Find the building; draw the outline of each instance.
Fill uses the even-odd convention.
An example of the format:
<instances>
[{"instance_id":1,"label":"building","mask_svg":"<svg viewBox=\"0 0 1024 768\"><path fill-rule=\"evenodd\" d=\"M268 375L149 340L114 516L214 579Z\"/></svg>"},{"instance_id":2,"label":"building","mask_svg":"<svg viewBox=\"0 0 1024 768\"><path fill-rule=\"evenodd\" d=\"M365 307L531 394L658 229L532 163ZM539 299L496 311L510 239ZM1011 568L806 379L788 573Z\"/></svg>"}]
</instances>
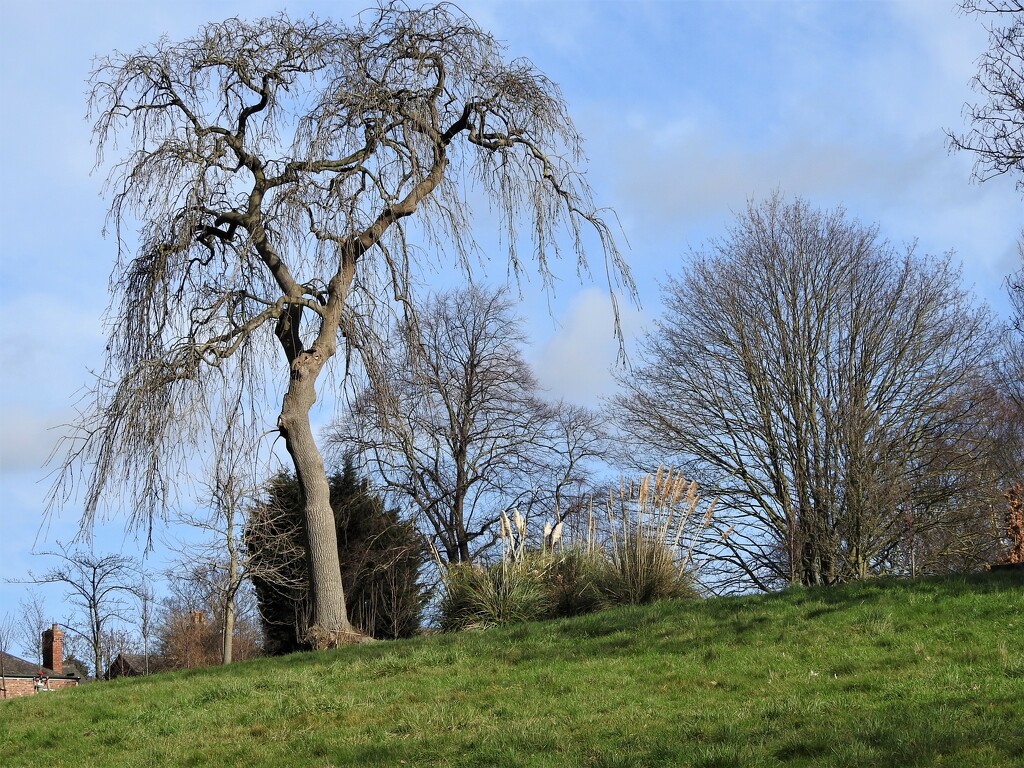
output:
<instances>
[{"instance_id":1,"label":"building","mask_svg":"<svg viewBox=\"0 0 1024 768\"><path fill-rule=\"evenodd\" d=\"M129 677L140 676L173 670L175 666L172 659L164 656L155 655L133 654L122 653L118 655L110 665L105 675L105 679L110 680L120 677Z\"/></svg>"},{"instance_id":2,"label":"building","mask_svg":"<svg viewBox=\"0 0 1024 768\"><path fill-rule=\"evenodd\" d=\"M63 634L58 625L54 624L51 629L47 629L42 635L43 665L37 665L6 653L0 654L0 700L10 698L52 691L80 685L81 678L77 671L64 672L63 657Z\"/></svg>"}]
</instances>

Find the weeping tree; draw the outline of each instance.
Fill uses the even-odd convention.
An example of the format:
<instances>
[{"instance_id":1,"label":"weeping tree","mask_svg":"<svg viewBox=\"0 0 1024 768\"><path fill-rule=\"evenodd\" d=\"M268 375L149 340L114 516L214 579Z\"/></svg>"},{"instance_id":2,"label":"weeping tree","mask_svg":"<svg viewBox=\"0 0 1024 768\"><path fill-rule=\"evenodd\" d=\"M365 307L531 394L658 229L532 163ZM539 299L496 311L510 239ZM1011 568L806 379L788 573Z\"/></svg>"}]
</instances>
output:
<instances>
[{"instance_id":1,"label":"weeping tree","mask_svg":"<svg viewBox=\"0 0 1024 768\"><path fill-rule=\"evenodd\" d=\"M424 269L450 268L469 274L480 262L472 234L470 200L482 199L503 228L509 272L518 278L528 269L550 289L553 262L567 250L581 276L587 273L586 252L593 244L602 254L610 289L634 293L628 270L580 172L581 143L558 87L524 59L508 59L495 39L449 3L414 10L395 2L363 13L354 25L280 15L248 22L233 18L204 27L193 37L99 58L91 77L91 113L100 163L109 148L121 150L109 167L110 219L119 249L111 280L106 363L67 442L52 500L63 504L82 487L85 525L92 523L103 500L120 492L132 501L133 523L149 524L172 504L181 458L197 454L202 419L228 376L247 385L255 414L265 392L281 391L277 427L302 490L312 607L309 635L317 645L336 643L350 633L326 472L310 423L317 387L336 356L362 365L370 382L384 376L381 317L413 313L412 292Z\"/></svg>"}]
</instances>

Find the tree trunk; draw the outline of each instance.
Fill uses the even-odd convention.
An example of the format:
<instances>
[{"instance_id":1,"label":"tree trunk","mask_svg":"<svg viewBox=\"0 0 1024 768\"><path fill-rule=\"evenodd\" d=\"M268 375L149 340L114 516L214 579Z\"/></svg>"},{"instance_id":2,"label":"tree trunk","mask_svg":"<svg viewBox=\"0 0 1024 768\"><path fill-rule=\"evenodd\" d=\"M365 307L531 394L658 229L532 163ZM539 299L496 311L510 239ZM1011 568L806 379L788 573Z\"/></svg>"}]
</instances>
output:
<instances>
[{"instance_id":1,"label":"tree trunk","mask_svg":"<svg viewBox=\"0 0 1024 768\"><path fill-rule=\"evenodd\" d=\"M234 520L237 495L232 487L228 497L230 501L226 511L226 533L225 538L228 555L228 575L224 617L222 629L222 664L226 665L232 663L233 657L233 633L235 621L235 597L239 584L238 565L238 554L235 548L234 529Z\"/></svg>"},{"instance_id":2,"label":"tree trunk","mask_svg":"<svg viewBox=\"0 0 1024 768\"><path fill-rule=\"evenodd\" d=\"M101 625L98 619L94 617L92 621L93 645L94 665L95 663L94 675L94 679L98 681L103 679L102 660L102 642Z\"/></svg>"},{"instance_id":3,"label":"tree trunk","mask_svg":"<svg viewBox=\"0 0 1024 768\"><path fill-rule=\"evenodd\" d=\"M317 648L330 647L344 641L346 635L356 634L347 615L338 550L334 513L330 505L330 491L323 460L312 434L308 412L315 401L315 379L326 358L314 348L300 353L292 363L289 389L284 397L278 425L296 470L296 476L304 497L304 524L307 540L309 579L312 601L312 615L306 638Z\"/></svg>"},{"instance_id":4,"label":"tree trunk","mask_svg":"<svg viewBox=\"0 0 1024 768\"><path fill-rule=\"evenodd\" d=\"M223 626L222 653L222 664L228 664L232 663L233 649L233 634L235 619L235 614L234 599L229 599L226 604Z\"/></svg>"}]
</instances>

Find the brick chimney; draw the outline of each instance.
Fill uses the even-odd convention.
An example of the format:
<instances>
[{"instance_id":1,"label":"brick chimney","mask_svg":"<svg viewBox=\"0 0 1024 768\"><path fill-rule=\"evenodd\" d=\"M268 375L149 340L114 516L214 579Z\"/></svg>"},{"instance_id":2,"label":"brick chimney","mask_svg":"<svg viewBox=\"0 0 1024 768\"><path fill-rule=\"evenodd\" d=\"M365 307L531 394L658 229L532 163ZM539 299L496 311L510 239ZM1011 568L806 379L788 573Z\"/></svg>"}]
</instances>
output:
<instances>
[{"instance_id":1,"label":"brick chimney","mask_svg":"<svg viewBox=\"0 0 1024 768\"><path fill-rule=\"evenodd\" d=\"M63 674L62 666L63 662L62 632L57 624L53 624L51 629L45 630L42 635L42 656L43 666L53 670L58 675Z\"/></svg>"}]
</instances>

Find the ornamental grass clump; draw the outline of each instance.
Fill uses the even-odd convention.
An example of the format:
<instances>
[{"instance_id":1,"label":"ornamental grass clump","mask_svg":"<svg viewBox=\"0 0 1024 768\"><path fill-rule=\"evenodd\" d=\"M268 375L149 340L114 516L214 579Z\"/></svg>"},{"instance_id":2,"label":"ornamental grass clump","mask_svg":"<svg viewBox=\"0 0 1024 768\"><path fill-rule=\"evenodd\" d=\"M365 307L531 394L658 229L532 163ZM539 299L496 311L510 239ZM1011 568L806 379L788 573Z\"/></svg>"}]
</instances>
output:
<instances>
[{"instance_id":1,"label":"ornamental grass clump","mask_svg":"<svg viewBox=\"0 0 1024 768\"><path fill-rule=\"evenodd\" d=\"M441 630L456 631L541 619L582 615L614 606L643 604L662 599L696 597L693 560L696 543L711 522L713 502L701 512L696 483L686 481L681 472L660 467L654 476L648 474L638 482L620 481L618 492L611 490L603 514L591 505L585 531L576 542L562 542L562 521L545 525L539 549L527 547L527 523L517 510L510 519L504 512L500 516L501 559L491 565L451 564L443 569L444 592L439 608Z\"/></svg>"},{"instance_id":2,"label":"ornamental grass clump","mask_svg":"<svg viewBox=\"0 0 1024 768\"><path fill-rule=\"evenodd\" d=\"M598 587L606 603L611 605L644 604L661 599L695 597L696 591L692 568L694 549L698 540L709 524L713 514L713 500L701 515L697 511L700 501L695 481L687 481L682 472L659 466L656 475L645 475L638 483L621 480L617 496L614 489L610 490L605 510L609 538L604 548L605 556L598 577Z\"/></svg>"},{"instance_id":3,"label":"ornamental grass clump","mask_svg":"<svg viewBox=\"0 0 1024 768\"><path fill-rule=\"evenodd\" d=\"M444 575L444 592L439 608L440 619L439 623L441 631L461 631L536 620L548 617L549 601L540 573L522 563L504 569L500 563L486 566L468 563L450 564Z\"/></svg>"},{"instance_id":4,"label":"ornamental grass clump","mask_svg":"<svg viewBox=\"0 0 1024 768\"><path fill-rule=\"evenodd\" d=\"M526 523L517 509L511 519L502 511L501 518L502 557L499 562L486 566L470 563L449 564L443 571L444 592L439 608L441 631L457 631L495 626L541 619L549 615L551 602L546 585L546 571L551 559L546 552L534 553L526 550Z\"/></svg>"},{"instance_id":5,"label":"ornamental grass clump","mask_svg":"<svg viewBox=\"0 0 1024 768\"><path fill-rule=\"evenodd\" d=\"M604 553L600 551L578 546L573 546L550 557L551 562L546 571L545 583L550 603L550 611L552 618L557 618L581 615L597 611L606 607L607 600L600 586L602 575L607 566Z\"/></svg>"}]
</instances>

